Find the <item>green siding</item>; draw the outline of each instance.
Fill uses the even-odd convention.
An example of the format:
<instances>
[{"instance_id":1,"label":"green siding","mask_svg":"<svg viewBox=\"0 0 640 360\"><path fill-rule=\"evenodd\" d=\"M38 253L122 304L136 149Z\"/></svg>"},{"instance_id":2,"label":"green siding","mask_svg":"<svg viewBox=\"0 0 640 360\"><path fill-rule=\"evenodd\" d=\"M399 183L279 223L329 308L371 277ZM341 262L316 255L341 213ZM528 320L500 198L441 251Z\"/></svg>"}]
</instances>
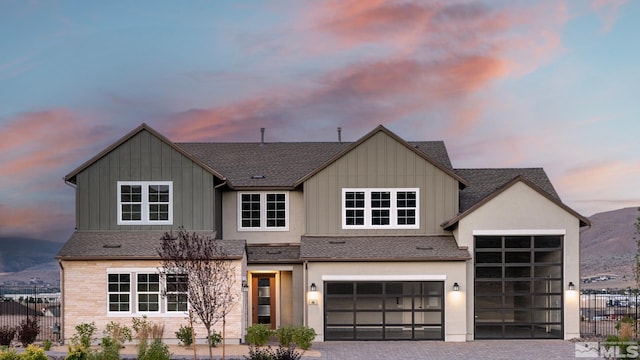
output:
<instances>
[{"instance_id":1,"label":"green siding","mask_svg":"<svg viewBox=\"0 0 640 360\"><path fill-rule=\"evenodd\" d=\"M446 220L456 216L458 209L458 181L383 132L379 132L309 179L304 184L306 233L310 235L353 235L444 234L445 232L439 225ZM420 188L420 229L389 229L385 230L373 229L342 229L342 188L404 188L402 187Z\"/></svg>"},{"instance_id":2,"label":"green siding","mask_svg":"<svg viewBox=\"0 0 640 360\"><path fill-rule=\"evenodd\" d=\"M77 175L77 218L79 230L166 230L175 229L180 226L193 230L214 230L214 182L213 175L147 131L142 131L88 167ZM173 225L117 225L117 181L173 181Z\"/></svg>"}]
</instances>

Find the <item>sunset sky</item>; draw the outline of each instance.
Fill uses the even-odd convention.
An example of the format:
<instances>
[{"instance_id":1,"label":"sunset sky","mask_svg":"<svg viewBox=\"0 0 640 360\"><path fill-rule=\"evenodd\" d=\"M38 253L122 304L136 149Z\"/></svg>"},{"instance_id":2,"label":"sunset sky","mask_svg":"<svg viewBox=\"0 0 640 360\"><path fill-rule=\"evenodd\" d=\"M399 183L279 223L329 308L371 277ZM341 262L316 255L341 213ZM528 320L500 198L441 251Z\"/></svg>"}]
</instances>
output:
<instances>
[{"instance_id":1,"label":"sunset sky","mask_svg":"<svg viewBox=\"0 0 640 360\"><path fill-rule=\"evenodd\" d=\"M343 140L354 141L381 123L406 140L445 140L455 168L510 167L544 167L564 202L584 215L640 204L640 1L607 0L583 1L344 1L44 1L0 0L0 236L19 235L65 242L74 227L74 189L63 182L62 177L144 121L174 141L260 141L259 127L266 127L266 141L337 141L336 127L342 127Z\"/></svg>"}]
</instances>

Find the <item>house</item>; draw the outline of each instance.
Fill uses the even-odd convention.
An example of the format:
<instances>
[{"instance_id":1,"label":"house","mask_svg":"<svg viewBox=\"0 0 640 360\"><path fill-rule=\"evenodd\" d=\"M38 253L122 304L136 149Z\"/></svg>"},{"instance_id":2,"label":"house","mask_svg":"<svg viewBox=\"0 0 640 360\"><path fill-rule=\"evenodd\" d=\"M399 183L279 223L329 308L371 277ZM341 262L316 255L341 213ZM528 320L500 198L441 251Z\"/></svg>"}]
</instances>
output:
<instances>
[{"instance_id":1,"label":"house","mask_svg":"<svg viewBox=\"0 0 640 360\"><path fill-rule=\"evenodd\" d=\"M246 327L260 322L269 326L304 325L314 328L319 340L429 340L462 341L501 338L579 338L579 229L590 222L563 203L543 170L539 168L505 169L455 169L442 141L408 142L380 125L355 142L174 143L144 123L64 177L76 192L76 230L59 253L63 299L63 339L71 338L76 324L93 321L100 328L110 321L125 322L142 315L165 324L167 341L173 341L175 330L186 323L184 298L170 291L181 277L158 277L160 236L179 227L220 240L237 272L237 290L242 298L227 319L227 341L243 342Z\"/></svg>"}]
</instances>

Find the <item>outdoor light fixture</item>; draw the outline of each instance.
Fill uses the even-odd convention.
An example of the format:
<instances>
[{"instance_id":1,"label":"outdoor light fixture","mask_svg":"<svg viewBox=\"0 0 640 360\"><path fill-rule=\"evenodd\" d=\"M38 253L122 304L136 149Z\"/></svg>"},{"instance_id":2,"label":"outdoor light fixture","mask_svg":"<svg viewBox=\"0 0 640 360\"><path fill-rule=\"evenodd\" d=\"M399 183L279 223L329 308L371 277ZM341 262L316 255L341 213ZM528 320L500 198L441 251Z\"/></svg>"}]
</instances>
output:
<instances>
[{"instance_id":1,"label":"outdoor light fixture","mask_svg":"<svg viewBox=\"0 0 640 360\"><path fill-rule=\"evenodd\" d=\"M319 296L318 295L317 288L315 283L310 284L310 289L307 295L307 300L309 305L317 305L318 303Z\"/></svg>"},{"instance_id":2,"label":"outdoor light fixture","mask_svg":"<svg viewBox=\"0 0 640 360\"><path fill-rule=\"evenodd\" d=\"M456 281L453 285L453 291L459 291L460 289L460 287L458 283Z\"/></svg>"},{"instance_id":3,"label":"outdoor light fixture","mask_svg":"<svg viewBox=\"0 0 640 360\"><path fill-rule=\"evenodd\" d=\"M575 286L573 282L569 282L568 286L568 290L572 291L575 290Z\"/></svg>"},{"instance_id":4,"label":"outdoor light fixture","mask_svg":"<svg viewBox=\"0 0 640 360\"><path fill-rule=\"evenodd\" d=\"M247 292L249 287L247 282L246 280L242 280L242 290L246 292L246 290Z\"/></svg>"}]
</instances>

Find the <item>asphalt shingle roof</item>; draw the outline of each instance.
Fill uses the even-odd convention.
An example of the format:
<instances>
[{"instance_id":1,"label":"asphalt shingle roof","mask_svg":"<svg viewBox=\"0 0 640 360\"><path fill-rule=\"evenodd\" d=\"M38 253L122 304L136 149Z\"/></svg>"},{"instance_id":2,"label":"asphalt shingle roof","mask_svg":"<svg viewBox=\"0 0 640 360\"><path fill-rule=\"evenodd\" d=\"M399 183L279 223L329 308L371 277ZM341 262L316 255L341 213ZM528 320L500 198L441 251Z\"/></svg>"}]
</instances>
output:
<instances>
[{"instance_id":1,"label":"asphalt shingle roof","mask_svg":"<svg viewBox=\"0 0 640 360\"><path fill-rule=\"evenodd\" d=\"M465 248L459 248L453 236L364 236L342 237L301 236L300 255L302 260L347 261L433 261L467 260L471 258L469 251Z\"/></svg>"},{"instance_id":2,"label":"asphalt shingle roof","mask_svg":"<svg viewBox=\"0 0 640 360\"><path fill-rule=\"evenodd\" d=\"M268 187L272 188L283 187L292 188L297 181L312 172L352 144L345 142L280 142L273 143L176 143L177 146L221 174L235 187ZM423 141L421 142L409 142L409 144L446 168L452 169L451 163L443 141ZM252 176L265 176L260 179L253 179Z\"/></svg>"},{"instance_id":3,"label":"asphalt shingle roof","mask_svg":"<svg viewBox=\"0 0 640 360\"><path fill-rule=\"evenodd\" d=\"M161 231L76 231L59 252L57 258L64 259L160 259L157 250L161 244L161 239L165 232ZM222 247L229 259L238 259L243 257L246 244L244 240L216 240ZM213 232L202 232L201 235L213 237Z\"/></svg>"},{"instance_id":4,"label":"asphalt shingle roof","mask_svg":"<svg viewBox=\"0 0 640 360\"><path fill-rule=\"evenodd\" d=\"M300 245L247 245L247 257L249 263L301 263L300 254Z\"/></svg>"},{"instance_id":5,"label":"asphalt shingle roof","mask_svg":"<svg viewBox=\"0 0 640 360\"><path fill-rule=\"evenodd\" d=\"M459 212L464 212L483 199L495 192L495 191L515 178L521 176L534 184L547 193L553 198L559 201L561 200L546 174L542 168L486 168L482 169L455 169L454 172L468 181L468 186L460 192L459 198L460 206Z\"/></svg>"}]
</instances>

